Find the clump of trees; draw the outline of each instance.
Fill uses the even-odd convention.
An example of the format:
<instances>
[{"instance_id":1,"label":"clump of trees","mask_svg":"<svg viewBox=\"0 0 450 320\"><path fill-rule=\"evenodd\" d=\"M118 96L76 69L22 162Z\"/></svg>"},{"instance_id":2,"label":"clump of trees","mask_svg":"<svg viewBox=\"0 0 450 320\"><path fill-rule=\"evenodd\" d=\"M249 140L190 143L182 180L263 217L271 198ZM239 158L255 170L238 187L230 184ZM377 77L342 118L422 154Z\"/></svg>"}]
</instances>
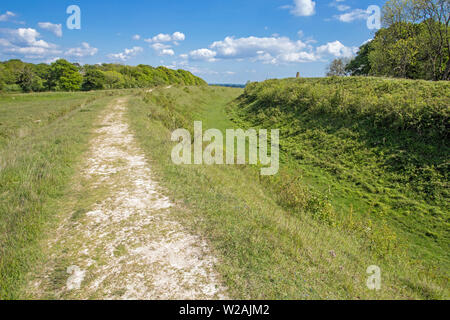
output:
<instances>
[{"instance_id":1,"label":"clump of trees","mask_svg":"<svg viewBox=\"0 0 450 320\"><path fill-rule=\"evenodd\" d=\"M384 5L382 21L384 27L378 31L372 41L361 46L357 56L345 65L345 73L340 75L353 75L358 76L362 75L381 76L414 79L437 80L450 80L450 34L449 30L450 16L450 0L390 0ZM332 64L337 65L337 60Z\"/></svg>"},{"instance_id":2,"label":"clump of trees","mask_svg":"<svg viewBox=\"0 0 450 320\"><path fill-rule=\"evenodd\" d=\"M328 77L333 76L346 76L348 73L346 69L346 67L350 61L350 59L346 58L340 58L333 60L327 68L327 72L326 74Z\"/></svg>"},{"instance_id":3,"label":"clump of trees","mask_svg":"<svg viewBox=\"0 0 450 320\"><path fill-rule=\"evenodd\" d=\"M51 64L34 64L22 62L23 61L15 59L0 63L0 91L15 92L67 91L114 89L135 88L142 88L170 84L193 85L206 85L205 81L184 70L173 70L163 67L155 68L147 65L129 66L114 64L90 65L82 65L75 63L71 63L63 59L58 60Z\"/></svg>"}]
</instances>

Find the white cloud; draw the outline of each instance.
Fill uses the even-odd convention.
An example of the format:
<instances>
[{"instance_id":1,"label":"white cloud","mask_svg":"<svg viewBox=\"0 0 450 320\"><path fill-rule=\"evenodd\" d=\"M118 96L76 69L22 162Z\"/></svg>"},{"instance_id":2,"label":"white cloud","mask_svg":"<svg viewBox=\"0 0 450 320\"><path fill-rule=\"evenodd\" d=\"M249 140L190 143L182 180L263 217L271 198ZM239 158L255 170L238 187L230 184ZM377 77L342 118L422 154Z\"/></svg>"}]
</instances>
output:
<instances>
[{"instance_id":1,"label":"white cloud","mask_svg":"<svg viewBox=\"0 0 450 320\"><path fill-rule=\"evenodd\" d=\"M289 6L291 14L295 15L296 16L311 16L315 14L315 7L316 3L314 1L310 0L294 0L294 6Z\"/></svg>"},{"instance_id":2,"label":"white cloud","mask_svg":"<svg viewBox=\"0 0 450 320\"><path fill-rule=\"evenodd\" d=\"M341 43L342 42L335 40L337 41L327 43L326 45L319 46L317 49L318 54L327 54L332 55L336 57L350 57L354 55L358 50L358 47L347 47Z\"/></svg>"},{"instance_id":3,"label":"white cloud","mask_svg":"<svg viewBox=\"0 0 450 320\"><path fill-rule=\"evenodd\" d=\"M216 71L206 68L201 68L194 66L186 66L182 68L196 75L216 75L220 73Z\"/></svg>"},{"instance_id":4,"label":"white cloud","mask_svg":"<svg viewBox=\"0 0 450 320\"><path fill-rule=\"evenodd\" d=\"M175 53L173 49L171 49L171 45L164 44L160 43L155 43L150 46L158 53L158 55L162 56L166 55L171 56L175 55Z\"/></svg>"},{"instance_id":5,"label":"white cloud","mask_svg":"<svg viewBox=\"0 0 450 320\"><path fill-rule=\"evenodd\" d=\"M19 54L31 59L40 58L51 55L56 55L61 53L61 51L57 49L57 46L40 39L40 34L35 29L29 28L20 28L18 29L0 29L0 32L5 35L0 44L4 47L3 53L10 54Z\"/></svg>"},{"instance_id":6,"label":"white cloud","mask_svg":"<svg viewBox=\"0 0 450 320\"><path fill-rule=\"evenodd\" d=\"M176 41L184 41L186 37L185 34L182 33L177 31L171 35L169 34L165 34L161 33L149 39L145 39L146 42L153 43L160 43Z\"/></svg>"},{"instance_id":7,"label":"white cloud","mask_svg":"<svg viewBox=\"0 0 450 320\"><path fill-rule=\"evenodd\" d=\"M212 62L216 60L215 57L217 54L218 53L209 49L204 48L200 49L194 50L189 53L189 57L193 60L200 60Z\"/></svg>"},{"instance_id":8,"label":"white cloud","mask_svg":"<svg viewBox=\"0 0 450 320\"><path fill-rule=\"evenodd\" d=\"M59 57L51 57L53 58L49 58L46 60L45 61L46 64L51 64L55 62L60 59L62 58Z\"/></svg>"},{"instance_id":9,"label":"white cloud","mask_svg":"<svg viewBox=\"0 0 450 320\"><path fill-rule=\"evenodd\" d=\"M172 49L164 49L162 50L158 53L162 56L166 56L164 55L170 56L174 56L175 54L174 50Z\"/></svg>"},{"instance_id":10,"label":"white cloud","mask_svg":"<svg viewBox=\"0 0 450 320\"><path fill-rule=\"evenodd\" d=\"M0 15L0 22L4 22L8 21L11 17L12 18L16 16L16 14L10 11L6 11L6 13Z\"/></svg>"},{"instance_id":11,"label":"white cloud","mask_svg":"<svg viewBox=\"0 0 450 320\"><path fill-rule=\"evenodd\" d=\"M189 54L183 54L179 57L185 60L211 62L228 59L238 61L242 61L247 60L251 62L260 62L264 64L280 64L303 63L318 61L330 56L339 57L350 57L357 53L359 47L347 47L339 41L330 42L318 47L312 45L315 41L308 41L304 42L300 40L295 41L285 37L257 37L252 36L245 38L241 38L227 37L222 41L213 42L208 48L204 48L191 51Z\"/></svg>"},{"instance_id":12,"label":"white cloud","mask_svg":"<svg viewBox=\"0 0 450 320\"><path fill-rule=\"evenodd\" d=\"M224 59L238 59L249 58L267 63L278 63L301 62L313 61L316 60L311 46L299 40L297 41L293 41L286 37L252 37L234 39L234 37L227 37L222 41L215 41L210 47L216 54L215 58Z\"/></svg>"},{"instance_id":13,"label":"white cloud","mask_svg":"<svg viewBox=\"0 0 450 320\"><path fill-rule=\"evenodd\" d=\"M173 41L184 41L186 37L184 36L186 35L180 32L175 32L172 36Z\"/></svg>"},{"instance_id":14,"label":"white cloud","mask_svg":"<svg viewBox=\"0 0 450 320\"><path fill-rule=\"evenodd\" d=\"M333 7L337 8L337 10L343 12L341 11L346 11L350 9L351 7L347 5L342 3L343 2L345 2L342 0L336 0L332 2L331 1L330 6Z\"/></svg>"},{"instance_id":15,"label":"white cloud","mask_svg":"<svg viewBox=\"0 0 450 320\"><path fill-rule=\"evenodd\" d=\"M367 10L359 9L354 9L352 11L335 16L335 18L336 18L342 22L346 22L347 23L357 20L366 20L369 16Z\"/></svg>"},{"instance_id":16,"label":"white cloud","mask_svg":"<svg viewBox=\"0 0 450 320\"><path fill-rule=\"evenodd\" d=\"M178 45L178 41L184 41L186 38L185 34L177 31L172 34L173 35L160 33L152 38L147 39L143 40L151 44L151 47L156 51L158 55L163 56L171 56L175 55L174 49L171 49L172 45ZM172 44L165 44L169 42L172 42Z\"/></svg>"},{"instance_id":17,"label":"white cloud","mask_svg":"<svg viewBox=\"0 0 450 320\"><path fill-rule=\"evenodd\" d=\"M11 46L10 40L9 42L7 39L4 39L0 38L0 46L6 46L4 47L9 46Z\"/></svg>"},{"instance_id":18,"label":"white cloud","mask_svg":"<svg viewBox=\"0 0 450 320\"><path fill-rule=\"evenodd\" d=\"M278 58L278 60L280 60L284 62L300 62L315 61L317 58L315 54L314 53L302 52L291 52L293 53L289 53L281 54Z\"/></svg>"},{"instance_id":19,"label":"white cloud","mask_svg":"<svg viewBox=\"0 0 450 320\"><path fill-rule=\"evenodd\" d=\"M125 49L123 52L114 54L110 54L107 56L111 59L118 61L122 61L124 62L135 56L140 53L143 52L143 48L141 47L136 46L131 49Z\"/></svg>"},{"instance_id":20,"label":"white cloud","mask_svg":"<svg viewBox=\"0 0 450 320\"><path fill-rule=\"evenodd\" d=\"M53 33L57 36L61 38L63 34L62 29L62 25L60 24L55 24L48 22L39 22L38 25L41 29L47 30Z\"/></svg>"},{"instance_id":21,"label":"white cloud","mask_svg":"<svg viewBox=\"0 0 450 320\"><path fill-rule=\"evenodd\" d=\"M138 40L142 39L141 38L141 36L137 34L133 36L132 39L137 41Z\"/></svg>"},{"instance_id":22,"label":"white cloud","mask_svg":"<svg viewBox=\"0 0 450 320\"><path fill-rule=\"evenodd\" d=\"M172 37L168 34L159 34L150 39L145 40L148 42L168 42L172 41Z\"/></svg>"},{"instance_id":23,"label":"white cloud","mask_svg":"<svg viewBox=\"0 0 450 320\"><path fill-rule=\"evenodd\" d=\"M165 49L171 48L171 46L169 45L164 44L160 43L155 43L150 46L155 50L158 51Z\"/></svg>"},{"instance_id":24,"label":"white cloud","mask_svg":"<svg viewBox=\"0 0 450 320\"><path fill-rule=\"evenodd\" d=\"M93 56L98 53L98 49L90 46L89 43L83 42L81 47L73 48L69 49L65 54L68 56L72 56L75 57L80 58L88 56Z\"/></svg>"},{"instance_id":25,"label":"white cloud","mask_svg":"<svg viewBox=\"0 0 450 320\"><path fill-rule=\"evenodd\" d=\"M29 28L21 28L17 29L9 30L10 35L16 40L21 43L26 44L30 46L40 47L44 48L48 48L52 45L43 40L37 40L40 36L39 31L38 33L35 29Z\"/></svg>"}]
</instances>

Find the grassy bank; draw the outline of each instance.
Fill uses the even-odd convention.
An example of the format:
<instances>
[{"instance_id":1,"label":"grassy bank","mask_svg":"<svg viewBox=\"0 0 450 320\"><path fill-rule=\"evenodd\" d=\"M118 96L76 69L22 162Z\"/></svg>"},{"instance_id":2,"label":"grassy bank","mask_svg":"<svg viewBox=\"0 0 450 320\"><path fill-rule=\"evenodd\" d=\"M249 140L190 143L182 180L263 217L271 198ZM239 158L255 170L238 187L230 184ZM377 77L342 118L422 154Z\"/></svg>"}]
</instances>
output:
<instances>
[{"instance_id":1,"label":"grassy bank","mask_svg":"<svg viewBox=\"0 0 450 320\"><path fill-rule=\"evenodd\" d=\"M307 174L299 165L298 160L284 149L280 174L272 178L262 179L256 166L175 166L169 157L174 143L170 142L171 131L178 128L193 128L193 120L203 120L203 129L213 128L222 129L269 124L255 120L250 111L258 108L245 107L253 102L242 100L240 107L226 107L243 92L239 89L221 88L174 88L143 94L130 100L129 115L132 126L157 175L173 199L187 209L180 213L180 219L189 227L204 235L210 242L219 258L218 269L233 298L276 299L368 299L407 298L428 299L448 297L447 277L441 264L431 269L419 259L412 258L398 241L397 229L381 219L373 218L371 224L359 216L358 203L367 200L360 194L344 194L339 203L335 201L333 189L322 190L324 186L332 186L326 180L328 171L320 166L310 165L317 176ZM368 290L366 268L372 265L381 266L383 286L378 292ZM301 126L290 125L281 118L271 116L271 128L302 130ZM346 208L350 208L344 229L337 218ZM320 140L311 135L309 143L318 145ZM276 99L271 105L275 108L279 105Z\"/></svg>"},{"instance_id":2,"label":"grassy bank","mask_svg":"<svg viewBox=\"0 0 450 320\"><path fill-rule=\"evenodd\" d=\"M390 234L393 242L400 236L398 243L410 243L409 252L414 258L428 262L441 268L442 274L448 270L450 259L449 253L450 241L448 177L450 148L448 132L450 115L450 85L444 82L436 83L421 81L388 80L365 78L328 78L320 79L269 81L248 86L239 103L232 110L233 117L244 127L276 127L281 129L281 147L284 151L287 170L301 175L303 180L329 198L336 212L332 222L344 226L350 212L365 227L372 222L381 222L378 227L384 230L382 236L387 242ZM390 243L380 243L381 254L388 254Z\"/></svg>"},{"instance_id":3,"label":"grassy bank","mask_svg":"<svg viewBox=\"0 0 450 320\"><path fill-rule=\"evenodd\" d=\"M39 249L39 240L45 238L46 226L56 218L57 213L53 203L62 197L77 160L86 149L92 125L99 111L112 100L112 96L119 93L105 92L90 93L50 93L26 95L5 95L0 97L0 213L0 299L15 299L22 298L22 287L26 273L31 270L43 258Z\"/></svg>"}]
</instances>

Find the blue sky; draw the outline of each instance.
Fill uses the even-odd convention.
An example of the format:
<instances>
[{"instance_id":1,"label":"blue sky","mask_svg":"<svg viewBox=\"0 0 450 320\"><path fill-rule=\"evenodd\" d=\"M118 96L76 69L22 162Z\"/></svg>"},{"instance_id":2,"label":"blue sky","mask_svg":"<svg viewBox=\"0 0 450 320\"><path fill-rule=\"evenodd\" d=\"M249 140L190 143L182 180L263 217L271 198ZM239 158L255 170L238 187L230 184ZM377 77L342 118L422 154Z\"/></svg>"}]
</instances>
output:
<instances>
[{"instance_id":1,"label":"blue sky","mask_svg":"<svg viewBox=\"0 0 450 320\"><path fill-rule=\"evenodd\" d=\"M145 64L186 69L212 83L244 83L249 80L260 81L269 78L293 77L298 70L305 77L323 76L327 64L336 57L351 56L361 44L373 37L376 30L367 28L367 8L372 5L383 6L385 0L196 0L192 1L172 0L157 1L145 0L2 0L0 4L0 61L16 58L31 62L50 62L62 57L70 61L89 64L114 62L132 65ZM65 12L70 5L78 5L81 11L81 30L71 30L67 28L66 22L70 15Z\"/></svg>"}]
</instances>

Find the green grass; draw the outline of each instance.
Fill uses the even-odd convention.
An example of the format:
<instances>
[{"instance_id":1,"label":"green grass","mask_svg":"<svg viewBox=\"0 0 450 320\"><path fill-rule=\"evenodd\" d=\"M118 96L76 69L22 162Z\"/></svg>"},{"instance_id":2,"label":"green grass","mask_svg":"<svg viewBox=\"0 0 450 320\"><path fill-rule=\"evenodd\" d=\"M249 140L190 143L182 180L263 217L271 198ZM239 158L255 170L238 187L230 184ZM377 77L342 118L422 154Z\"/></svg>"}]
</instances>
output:
<instances>
[{"instance_id":1,"label":"green grass","mask_svg":"<svg viewBox=\"0 0 450 320\"><path fill-rule=\"evenodd\" d=\"M17 138L21 139L30 134L33 129L46 125L73 110L80 107L80 105L93 99L99 94L91 93L45 93L43 94L30 94L0 95L0 149L4 148L11 139Z\"/></svg>"},{"instance_id":2,"label":"green grass","mask_svg":"<svg viewBox=\"0 0 450 320\"><path fill-rule=\"evenodd\" d=\"M447 276L450 265L450 239L448 177L450 147L448 133L450 114L450 86L447 82L436 83L421 81L389 80L366 78L327 78L313 79L270 81L249 86L239 102L232 110L233 117L244 127L277 127L281 129L281 147L284 151L286 168L290 176L301 174L302 181L328 197L336 212L335 222L342 225L351 210L362 226L370 222L378 223L387 226L380 240L386 239L384 233L388 232L400 244L408 243L409 254L415 259L422 260L440 269L440 273ZM383 249L380 254L390 253Z\"/></svg>"},{"instance_id":3,"label":"green grass","mask_svg":"<svg viewBox=\"0 0 450 320\"><path fill-rule=\"evenodd\" d=\"M86 150L93 122L97 117L98 112L112 100L115 93L107 92L97 92L95 93L61 93L22 95L9 95L1 96L0 116L2 139L0 146L0 299L15 299L24 298L23 289L27 273L35 268L39 261L45 260L40 249L39 241L45 239L48 229L55 227L52 223L58 216L57 208L54 204L63 197L68 183L81 154ZM34 122L41 119L40 123Z\"/></svg>"},{"instance_id":4,"label":"green grass","mask_svg":"<svg viewBox=\"0 0 450 320\"><path fill-rule=\"evenodd\" d=\"M357 182L333 182L334 174L322 166L307 162L309 170L284 147L280 175L270 178L261 178L257 166L175 166L169 157L174 143L170 142L171 131L180 127L192 130L194 120L203 120L204 131L210 127L221 129L249 126L252 120L259 119L246 109L245 99L238 105L233 101L243 90L226 88L175 88L141 95L130 99L129 116L131 124L156 173L169 194L184 210L180 210L180 218L186 225L207 238L219 259L218 269L233 298L246 299L435 299L448 298L448 277L445 263L430 267L430 260L422 261L406 250L403 236L396 233L402 228L378 217L360 215L362 209L372 203L363 196L369 192L362 185L353 190ZM369 291L366 286L366 268L376 264L382 269L382 291ZM275 127L303 129L291 123L280 113L269 128ZM320 137L310 136L310 144L323 145ZM365 169L363 162L353 165L355 172L358 164ZM322 155L319 151L316 156L319 160ZM334 192L340 186L342 192Z\"/></svg>"},{"instance_id":5,"label":"green grass","mask_svg":"<svg viewBox=\"0 0 450 320\"><path fill-rule=\"evenodd\" d=\"M71 197L69 182L90 138L93 124L101 110L118 95L127 95L129 121L143 150L151 161L152 170L180 209L177 215L187 228L205 237L218 259L217 269L232 298L243 299L448 299L449 242L448 197L448 120L450 93L448 83L361 78L341 79L328 78L274 81L250 85L246 90L216 87L186 87L160 88L151 93L139 90L86 93L52 93L0 96L0 300L25 298L23 288L28 273L46 260L40 247L47 234L57 226L61 207ZM194 120L203 120L203 130L256 127L281 129L281 165L279 174L273 177L261 177L259 167L247 165L231 166L175 166L169 157L174 144L170 140L172 131L179 128L193 129ZM382 270L382 290L368 291L366 268L377 264ZM81 197L70 219L76 221L84 216L86 205L94 195L76 195ZM56 282L61 282L61 275L55 275ZM120 248L114 254L124 254Z\"/></svg>"}]
</instances>

